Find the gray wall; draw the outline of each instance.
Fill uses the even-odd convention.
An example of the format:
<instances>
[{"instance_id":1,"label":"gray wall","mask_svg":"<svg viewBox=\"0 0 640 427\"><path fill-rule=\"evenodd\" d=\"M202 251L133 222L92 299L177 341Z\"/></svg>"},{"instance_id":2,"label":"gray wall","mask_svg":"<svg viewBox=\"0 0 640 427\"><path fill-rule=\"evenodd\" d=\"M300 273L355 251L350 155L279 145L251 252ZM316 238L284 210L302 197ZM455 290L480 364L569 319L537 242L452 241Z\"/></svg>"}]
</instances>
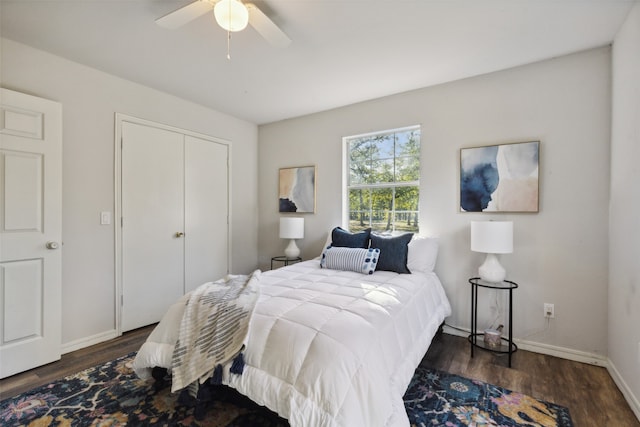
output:
<instances>
[{"instance_id":1,"label":"gray wall","mask_svg":"<svg viewBox=\"0 0 640 427\"><path fill-rule=\"evenodd\" d=\"M613 56L613 85L610 228L608 339L609 356L612 363L612 375L629 401L634 403L632 407L640 419L640 327L640 265L638 257L640 253L640 169L638 165L640 157L640 4L636 4L614 41Z\"/></svg>"},{"instance_id":2,"label":"gray wall","mask_svg":"<svg viewBox=\"0 0 640 427\"><path fill-rule=\"evenodd\" d=\"M60 102L63 107L63 319L62 330L64 348L69 350L109 337L115 330L114 228L99 225L99 212L114 210L114 113L118 112L229 140L232 145L231 209L233 225L231 263L234 272L250 272L257 263L257 129L255 125L218 112L66 60L6 39L1 39L1 82L3 87Z\"/></svg>"},{"instance_id":3,"label":"gray wall","mask_svg":"<svg viewBox=\"0 0 640 427\"><path fill-rule=\"evenodd\" d=\"M611 51L605 47L478 77L414 91L259 127L259 259L261 266L268 267L269 258L283 252L286 243L278 238L277 184L279 167L315 164L317 168L317 213L305 216L305 238L298 242L305 259L318 256L328 230L341 222L342 200L342 137L417 124L422 126L420 233L440 237L441 246L437 269L453 308L448 324L464 328L470 327L470 294L467 279L474 274L485 256L469 251L469 223L473 220L503 219L514 221L515 232L514 252L501 258L510 278L521 285L514 295L514 335L530 348L554 354L605 364L607 351L608 212L609 192ZM458 208L459 148L529 140L541 140L540 177L540 212L536 214L494 214L460 213ZM484 327L496 313L505 313L504 296L487 293L484 297L480 326ZM543 302L555 303L556 318L547 323L543 316Z\"/></svg>"}]
</instances>

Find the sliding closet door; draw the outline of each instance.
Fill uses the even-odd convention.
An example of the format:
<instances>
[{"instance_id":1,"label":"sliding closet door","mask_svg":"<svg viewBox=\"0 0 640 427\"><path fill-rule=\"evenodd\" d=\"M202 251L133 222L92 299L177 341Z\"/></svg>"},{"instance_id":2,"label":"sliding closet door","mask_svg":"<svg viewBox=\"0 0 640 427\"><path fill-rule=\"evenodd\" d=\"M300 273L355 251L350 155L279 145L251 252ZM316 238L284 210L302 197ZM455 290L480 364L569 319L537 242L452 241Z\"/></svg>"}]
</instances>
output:
<instances>
[{"instance_id":1,"label":"sliding closet door","mask_svg":"<svg viewBox=\"0 0 640 427\"><path fill-rule=\"evenodd\" d=\"M228 204L229 200L228 187L228 145L189 136L185 136L185 292L189 292L205 282L216 280L228 274Z\"/></svg>"},{"instance_id":2,"label":"sliding closet door","mask_svg":"<svg viewBox=\"0 0 640 427\"><path fill-rule=\"evenodd\" d=\"M122 294L122 330L125 331L158 322L168 307L183 294L184 274L184 162L183 135L165 130L123 121L122 128Z\"/></svg>"}]
</instances>

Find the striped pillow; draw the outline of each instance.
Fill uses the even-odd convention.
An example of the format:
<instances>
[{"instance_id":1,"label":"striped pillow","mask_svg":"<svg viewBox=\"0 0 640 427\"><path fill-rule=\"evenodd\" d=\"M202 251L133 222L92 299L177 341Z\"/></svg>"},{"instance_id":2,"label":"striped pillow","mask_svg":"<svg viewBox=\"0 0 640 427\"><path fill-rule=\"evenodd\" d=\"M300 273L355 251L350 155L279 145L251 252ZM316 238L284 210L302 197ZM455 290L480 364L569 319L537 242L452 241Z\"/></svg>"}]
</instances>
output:
<instances>
[{"instance_id":1,"label":"striped pillow","mask_svg":"<svg viewBox=\"0 0 640 427\"><path fill-rule=\"evenodd\" d=\"M365 249L363 248L353 248L328 246L322 254L320 264L322 268L338 270L358 272L364 274L373 274L376 268L380 253L380 249L374 248Z\"/></svg>"}]
</instances>

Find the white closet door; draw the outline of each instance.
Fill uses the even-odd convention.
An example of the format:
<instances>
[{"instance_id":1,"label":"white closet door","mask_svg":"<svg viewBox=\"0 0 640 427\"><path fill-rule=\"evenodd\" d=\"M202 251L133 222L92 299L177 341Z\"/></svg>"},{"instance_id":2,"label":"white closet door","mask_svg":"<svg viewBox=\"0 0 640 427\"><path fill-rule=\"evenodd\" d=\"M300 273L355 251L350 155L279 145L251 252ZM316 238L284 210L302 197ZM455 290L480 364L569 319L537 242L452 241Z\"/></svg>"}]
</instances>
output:
<instances>
[{"instance_id":1,"label":"white closet door","mask_svg":"<svg viewBox=\"0 0 640 427\"><path fill-rule=\"evenodd\" d=\"M229 200L228 189L228 145L222 144L189 136L185 136L185 292L189 292L204 283L219 279L228 273L228 204Z\"/></svg>"},{"instance_id":2,"label":"white closet door","mask_svg":"<svg viewBox=\"0 0 640 427\"><path fill-rule=\"evenodd\" d=\"M122 317L122 330L125 331L158 322L171 304L183 294L184 284L184 168L183 135L162 129L126 122L122 122L122 129L122 290L123 294Z\"/></svg>"}]
</instances>

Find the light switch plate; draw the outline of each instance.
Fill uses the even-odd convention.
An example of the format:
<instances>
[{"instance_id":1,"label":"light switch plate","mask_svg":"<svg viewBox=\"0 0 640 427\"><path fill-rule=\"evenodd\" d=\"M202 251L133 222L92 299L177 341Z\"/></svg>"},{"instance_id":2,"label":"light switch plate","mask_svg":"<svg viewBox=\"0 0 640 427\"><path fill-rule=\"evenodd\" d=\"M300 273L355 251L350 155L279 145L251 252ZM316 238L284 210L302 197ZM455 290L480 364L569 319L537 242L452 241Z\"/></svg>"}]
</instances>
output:
<instances>
[{"instance_id":1,"label":"light switch plate","mask_svg":"<svg viewBox=\"0 0 640 427\"><path fill-rule=\"evenodd\" d=\"M110 225L111 223L111 212L107 211L103 211L105 212L101 212L100 217L100 224L103 225Z\"/></svg>"}]
</instances>

